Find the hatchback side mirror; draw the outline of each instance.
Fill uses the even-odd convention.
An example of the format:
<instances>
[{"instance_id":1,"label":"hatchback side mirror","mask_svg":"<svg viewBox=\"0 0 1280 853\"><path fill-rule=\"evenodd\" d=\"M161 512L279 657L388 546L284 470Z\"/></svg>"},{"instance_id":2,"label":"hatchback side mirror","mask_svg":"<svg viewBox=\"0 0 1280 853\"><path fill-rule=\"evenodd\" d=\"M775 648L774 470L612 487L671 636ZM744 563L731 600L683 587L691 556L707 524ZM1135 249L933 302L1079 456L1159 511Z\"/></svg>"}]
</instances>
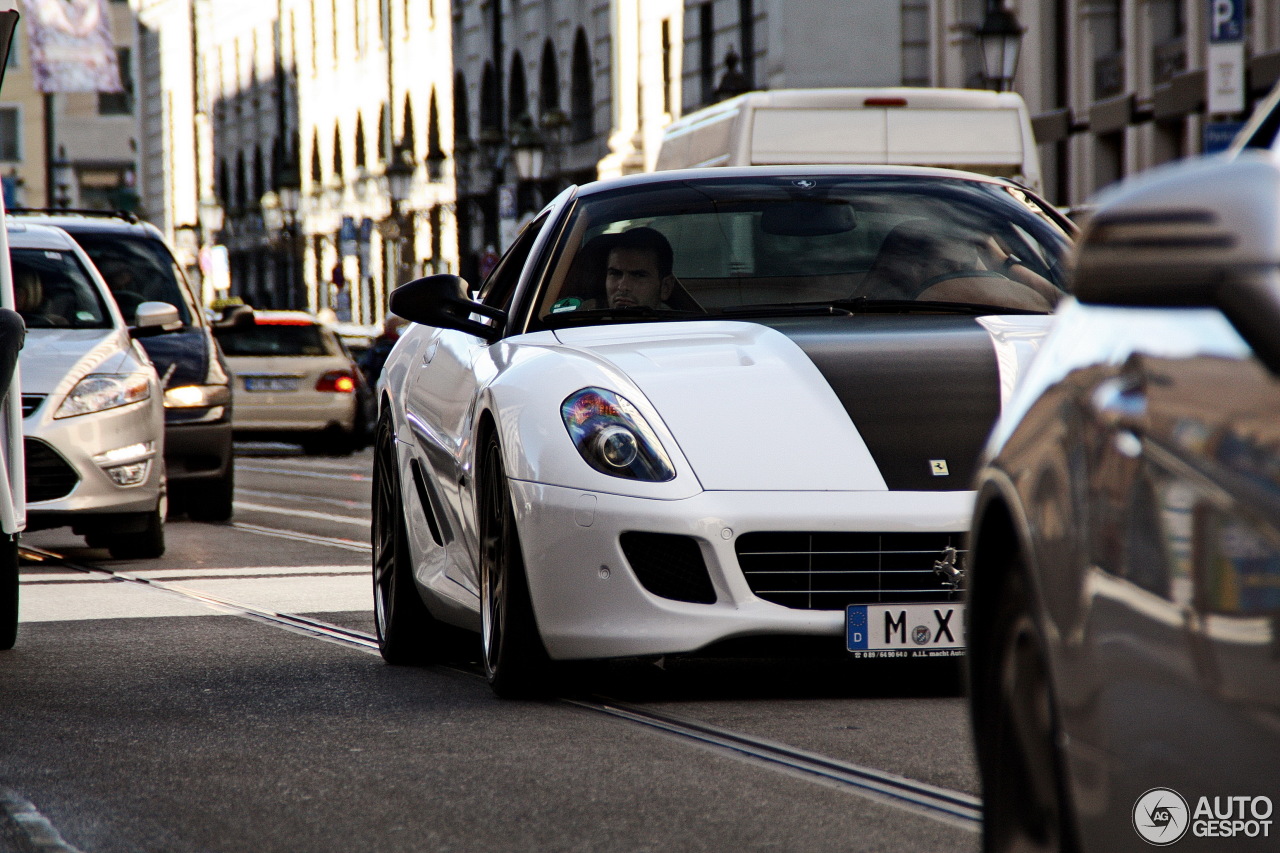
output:
<instances>
[{"instance_id":1,"label":"hatchback side mirror","mask_svg":"<svg viewBox=\"0 0 1280 853\"><path fill-rule=\"evenodd\" d=\"M182 324L178 309L170 303L154 301L148 301L139 304L135 310L133 325L130 332L133 337L145 337L175 331L181 328Z\"/></svg>"},{"instance_id":2,"label":"hatchback side mirror","mask_svg":"<svg viewBox=\"0 0 1280 853\"><path fill-rule=\"evenodd\" d=\"M1079 301L1098 304L1164 307L1212 307L1220 309L1271 372L1280 374L1280 163L1263 154L1245 153L1234 159L1210 158L1158 169L1102 195L1078 246L1074 292Z\"/></svg>"},{"instance_id":3,"label":"hatchback side mirror","mask_svg":"<svg viewBox=\"0 0 1280 853\"><path fill-rule=\"evenodd\" d=\"M459 276L440 274L414 280L395 289L391 294L389 304L391 312L412 322L438 327L458 330L485 339L489 344L499 340L507 317L506 313L469 298L468 284ZM490 325L469 318L473 313L496 321L496 325Z\"/></svg>"},{"instance_id":4,"label":"hatchback side mirror","mask_svg":"<svg viewBox=\"0 0 1280 853\"><path fill-rule=\"evenodd\" d=\"M221 318L211 324L210 328L215 336L225 332L240 331L256 325L253 309L247 305L232 305L223 310Z\"/></svg>"}]
</instances>

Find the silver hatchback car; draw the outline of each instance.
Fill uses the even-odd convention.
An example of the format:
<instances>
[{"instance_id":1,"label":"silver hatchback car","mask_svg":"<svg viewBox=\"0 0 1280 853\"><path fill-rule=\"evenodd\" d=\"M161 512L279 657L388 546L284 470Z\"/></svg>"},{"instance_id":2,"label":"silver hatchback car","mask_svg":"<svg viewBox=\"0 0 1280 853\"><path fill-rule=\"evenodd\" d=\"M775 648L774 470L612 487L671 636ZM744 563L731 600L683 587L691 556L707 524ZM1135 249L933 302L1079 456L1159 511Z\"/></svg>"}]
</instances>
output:
<instances>
[{"instance_id":1,"label":"silver hatchback car","mask_svg":"<svg viewBox=\"0 0 1280 853\"><path fill-rule=\"evenodd\" d=\"M7 230L17 310L27 324L26 344L20 355L29 530L69 526L91 546L107 548L115 559L156 558L165 552L164 521L167 507L163 453L163 394L154 367L126 325L97 270L76 242L59 228L10 221ZM179 322L174 306L155 302L139 306L134 336L159 333Z\"/></svg>"}]
</instances>

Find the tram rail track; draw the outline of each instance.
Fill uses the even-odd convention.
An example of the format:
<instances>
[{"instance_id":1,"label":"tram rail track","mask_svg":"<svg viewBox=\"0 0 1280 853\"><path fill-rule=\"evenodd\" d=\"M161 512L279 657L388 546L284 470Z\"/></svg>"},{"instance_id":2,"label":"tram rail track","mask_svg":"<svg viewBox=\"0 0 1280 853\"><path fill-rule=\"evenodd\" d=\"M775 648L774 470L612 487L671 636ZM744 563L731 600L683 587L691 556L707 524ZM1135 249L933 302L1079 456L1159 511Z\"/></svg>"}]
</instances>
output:
<instances>
[{"instance_id":1,"label":"tram rail track","mask_svg":"<svg viewBox=\"0 0 1280 853\"><path fill-rule=\"evenodd\" d=\"M648 728L713 751L841 789L864 798L902 809L976 833L981 828L981 800L964 792L944 788L874 768L836 759L713 725L602 696L560 697L558 703ZM23 545L21 550L42 563L89 574L108 576L116 581L141 585L162 593L197 601L215 610L375 655L379 654L376 636L307 617L258 607L184 586L181 582L157 580L129 572L76 562L52 551ZM458 673L479 678L475 670L459 666L446 667Z\"/></svg>"}]
</instances>

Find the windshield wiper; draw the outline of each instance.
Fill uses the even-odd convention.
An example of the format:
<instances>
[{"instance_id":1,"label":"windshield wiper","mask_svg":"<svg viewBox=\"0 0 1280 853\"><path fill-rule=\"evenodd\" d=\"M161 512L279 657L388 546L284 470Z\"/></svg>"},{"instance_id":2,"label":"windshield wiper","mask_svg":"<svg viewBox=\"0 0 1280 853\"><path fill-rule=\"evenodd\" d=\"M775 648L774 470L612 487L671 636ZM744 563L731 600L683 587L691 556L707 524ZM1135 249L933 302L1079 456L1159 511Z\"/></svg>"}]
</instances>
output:
<instances>
[{"instance_id":1,"label":"windshield wiper","mask_svg":"<svg viewBox=\"0 0 1280 853\"><path fill-rule=\"evenodd\" d=\"M558 312L546 315L541 319L544 327L552 330L575 325L608 322L672 321L693 318L706 319L708 315L703 311L656 308L645 306L630 306L626 307L605 308Z\"/></svg>"}]
</instances>

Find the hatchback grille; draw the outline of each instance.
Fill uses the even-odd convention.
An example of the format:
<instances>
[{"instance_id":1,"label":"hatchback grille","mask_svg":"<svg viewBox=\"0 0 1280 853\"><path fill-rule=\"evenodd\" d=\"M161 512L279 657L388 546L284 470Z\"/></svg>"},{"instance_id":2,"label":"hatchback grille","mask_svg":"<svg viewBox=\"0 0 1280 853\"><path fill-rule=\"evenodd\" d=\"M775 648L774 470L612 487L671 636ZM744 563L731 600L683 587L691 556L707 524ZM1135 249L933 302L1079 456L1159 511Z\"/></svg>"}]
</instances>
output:
<instances>
[{"instance_id":1,"label":"hatchback grille","mask_svg":"<svg viewBox=\"0 0 1280 853\"><path fill-rule=\"evenodd\" d=\"M961 594L944 586L942 579L934 570L934 564L948 547L956 548L960 557L963 533L816 533L758 532L741 535L736 542L737 559L750 588L760 598L790 608L816 610L840 610L851 604L932 602L958 599Z\"/></svg>"},{"instance_id":2,"label":"hatchback grille","mask_svg":"<svg viewBox=\"0 0 1280 853\"><path fill-rule=\"evenodd\" d=\"M633 571L645 589L655 595L673 600L707 604L714 603L717 597L698 543L691 537L681 535L637 532L621 533L620 543L625 556Z\"/></svg>"},{"instance_id":3,"label":"hatchback grille","mask_svg":"<svg viewBox=\"0 0 1280 853\"><path fill-rule=\"evenodd\" d=\"M42 394L22 394L21 397L23 418L31 416L40 407L46 396Z\"/></svg>"},{"instance_id":4,"label":"hatchback grille","mask_svg":"<svg viewBox=\"0 0 1280 853\"><path fill-rule=\"evenodd\" d=\"M65 497L75 488L80 478L77 472L49 445L41 441L29 438L24 440L27 502L35 502L53 500Z\"/></svg>"}]
</instances>

